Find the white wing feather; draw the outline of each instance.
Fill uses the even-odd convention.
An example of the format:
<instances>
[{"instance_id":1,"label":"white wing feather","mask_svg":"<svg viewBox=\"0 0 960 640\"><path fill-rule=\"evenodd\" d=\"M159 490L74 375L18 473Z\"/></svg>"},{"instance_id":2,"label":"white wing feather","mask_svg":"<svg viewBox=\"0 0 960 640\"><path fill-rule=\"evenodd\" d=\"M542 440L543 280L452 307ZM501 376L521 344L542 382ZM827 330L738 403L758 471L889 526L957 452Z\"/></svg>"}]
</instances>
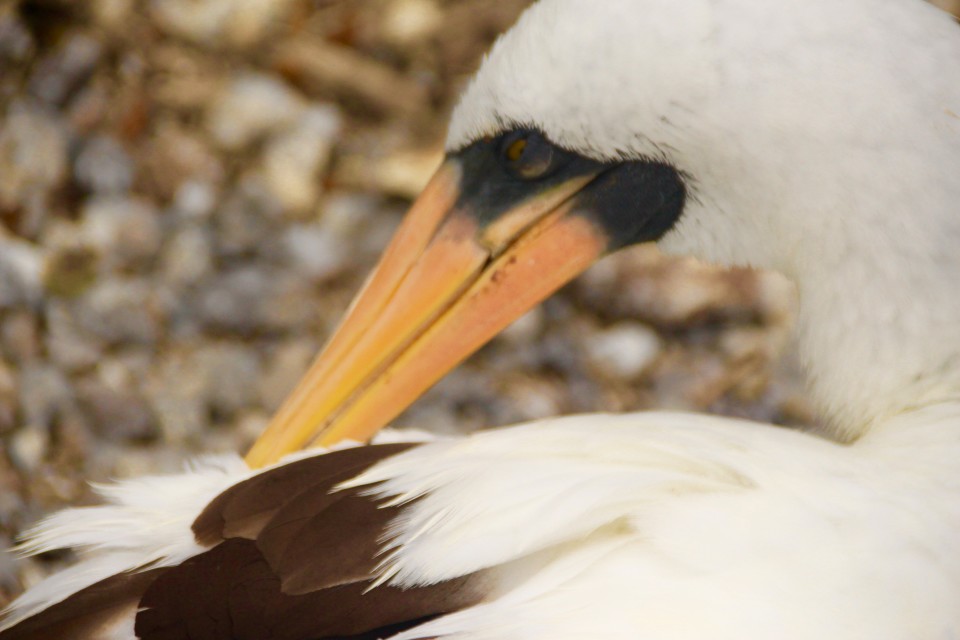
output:
<instances>
[{"instance_id":1,"label":"white wing feather","mask_svg":"<svg viewBox=\"0 0 960 640\"><path fill-rule=\"evenodd\" d=\"M877 640L948 640L960 637L960 550L951 538L960 525L960 478L946 471L960 456L960 410L954 404L914 413L848 447L795 431L716 417L668 413L577 416L480 434L466 439L421 447L377 465L347 485L373 484L370 492L409 504L386 546L382 580L402 585L424 584L486 569L491 593L484 604L439 619L398 636L397 640L444 636L464 640L536 640L596 637L633 639L742 638Z\"/></svg>"}]
</instances>

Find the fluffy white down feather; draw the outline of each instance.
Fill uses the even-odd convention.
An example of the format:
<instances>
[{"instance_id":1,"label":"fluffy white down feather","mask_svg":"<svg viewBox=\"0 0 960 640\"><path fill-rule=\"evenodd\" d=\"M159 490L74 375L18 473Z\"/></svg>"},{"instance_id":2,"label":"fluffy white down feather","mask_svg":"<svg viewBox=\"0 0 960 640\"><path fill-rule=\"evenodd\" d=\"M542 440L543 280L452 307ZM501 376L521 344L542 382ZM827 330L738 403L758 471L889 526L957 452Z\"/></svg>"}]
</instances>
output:
<instances>
[{"instance_id":1,"label":"fluffy white down feather","mask_svg":"<svg viewBox=\"0 0 960 640\"><path fill-rule=\"evenodd\" d=\"M398 640L441 636L462 640L581 639L591 637L670 640L691 638L742 639L946 640L960 637L960 550L954 538L960 524L960 479L952 471L960 454L960 404L947 404L893 419L855 445L840 445L796 431L709 416L671 413L575 416L480 434L468 438L419 448L379 464L347 485L381 482L372 492L402 501L420 497L396 524L383 569L385 577L400 585L429 583L491 567L488 602L399 635Z\"/></svg>"},{"instance_id":2,"label":"fluffy white down feather","mask_svg":"<svg viewBox=\"0 0 960 640\"><path fill-rule=\"evenodd\" d=\"M253 474L238 455L204 457L192 464L183 474L167 476L147 476L94 487L106 504L100 506L65 509L42 520L23 535L24 542L15 549L22 555L33 555L57 549L74 549L79 557L77 564L50 576L28 590L7 607L1 628L7 628L90 585L117 573L143 568L174 565L205 550L195 543L190 526L197 515L219 492Z\"/></svg>"}]
</instances>

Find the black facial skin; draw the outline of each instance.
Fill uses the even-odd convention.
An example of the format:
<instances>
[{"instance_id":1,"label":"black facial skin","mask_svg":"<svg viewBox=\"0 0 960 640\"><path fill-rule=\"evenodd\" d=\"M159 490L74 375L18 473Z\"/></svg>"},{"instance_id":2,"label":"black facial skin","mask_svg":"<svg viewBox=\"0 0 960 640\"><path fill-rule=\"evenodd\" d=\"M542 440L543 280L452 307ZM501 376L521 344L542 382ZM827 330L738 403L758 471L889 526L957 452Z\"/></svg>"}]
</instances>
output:
<instances>
[{"instance_id":1,"label":"black facial skin","mask_svg":"<svg viewBox=\"0 0 960 640\"><path fill-rule=\"evenodd\" d=\"M669 165L648 160L600 162L556 146L537 130L517 129L494 138L477 141L450 156L462 164L464 178L456 208L476 218L481 229L509 210L553 187L578 176L593 175L597 176L574 197L574 214L587 218L603 231L608 241L608 253L636 243L659 240L676 222L682 211L685 199L685 187L679 172Z\"/></svg>"}]
</instances>

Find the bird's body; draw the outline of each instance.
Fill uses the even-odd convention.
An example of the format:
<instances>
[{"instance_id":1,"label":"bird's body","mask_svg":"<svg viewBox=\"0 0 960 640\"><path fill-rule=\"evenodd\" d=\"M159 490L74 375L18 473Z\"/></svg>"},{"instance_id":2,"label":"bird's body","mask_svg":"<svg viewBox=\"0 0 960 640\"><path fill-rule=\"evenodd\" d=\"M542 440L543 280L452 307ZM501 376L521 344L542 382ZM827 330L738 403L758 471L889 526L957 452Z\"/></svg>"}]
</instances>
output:
<instances>
[{"instance_id":1,"label":"bird's body","mask_svg":"<svg viewBox=\"0 0 960 640\"><path fill-rule=\"evenodd\" d=\"M185 477L117 485L108 496L123 505L62 514L39 528L28 548L96 547L99 557L74 569L75 584L56 577L19 601L1 639L50 637L49 628L69 629L71 607L103 612L113 634L63 637L153 638L355 638L525 640L601 637L629 639L956 640L960 637L960 221L960 66L960 28L921 0L809 0L798 4L750 0L541 0L495 47L452 118L448 161L415 209L418 215L453 207L414 265L398 270L391 252L353 313L344 338L320 366L333 396L350 398L329 417L301 394L292 411L330 430L389 421L396 397L411 398L429 382L424 372L456 337L475 347L495 331L501 316L466 316L486 299L519 276L563 270L553 287L603 252L644 239L715 262L778 269L797 282L799 347L826 428L819 435L710 416L670 413L575 416L406 448L388 445L311 455L255 473L238 460ZM415 278L435 272L433 245L454 256L478 251L477 261L461 268L474 279L423 294ZM428 303L426 324L407 329L405 299ZM413 224L398 234L397 255L420 242ZM543 238L559 239L564 263L538 248ZM361 360L380 349L369 379L346 355ZM534 299L505 303L513 316ZM247 459L270 462L264 446Z\"/></svg>"},{"instance_id":2,"label":"bird's body","mask_svg":"<svg viewBox=\"0 0 960 640\"><path fill-rule=\"evenodd\" d=\"M222 536L236 543L256 538L291 593L315 593L321 604L287 617L305 616L320 630L386 627L371 614L382 603L356 591L342 621L322 607L330 575L350 575L351 556L402 587L454 584L465 594L459 610L398 637L518 640L545 638L744 638L882 640L954 638L960 626L960 557L955 548L959 526L960 404L944 404L893 420L851 446L768 425L701 415L652 412L638 414L573 416L417 446L382 462L349 484L410 504L371 521L344 518L344 511L316 509L309 524L297 520L295 493L277 500L275 521L259 530L227 527ZM147 557L167 558L169 578L151 594L155 601L208 599L209 616L226 618L225 629L244 622L229 593L193 576L180 565L186 557L207 557L228 567L248 549L198 544L191 535L216 518L198 519L202 508L223 490L255 476L237 459L219 458L185 476L131 481L109 491L115 505L60 514L38 538L38 546L105 544L104 529L119 527L108 548L80 568L83 585L140 566ZM422 617L408 611L446 612L446 600L426 591L419 604L402 608L398 623ZM77 588L56 575L32 595L56 601ZM137 595L116 623L115 638L131 638ZM291 556L275 555L267 530L295 530L284 543ZM242 638L259 636L195 631L193 635L141 635L145 638ZM235 591L273 593L252 575L231 586ZM336 453L315 456L320 465L338 466ZM374 560L368 551L387 539L386 553ZM350 578L365 586L375 573L361 572ZM185 612L160 609L159 615L175 618ZM300 572L314 564L320 576ZM279 633L264 638L297 638Z\"/></svg>"}]
</instances>

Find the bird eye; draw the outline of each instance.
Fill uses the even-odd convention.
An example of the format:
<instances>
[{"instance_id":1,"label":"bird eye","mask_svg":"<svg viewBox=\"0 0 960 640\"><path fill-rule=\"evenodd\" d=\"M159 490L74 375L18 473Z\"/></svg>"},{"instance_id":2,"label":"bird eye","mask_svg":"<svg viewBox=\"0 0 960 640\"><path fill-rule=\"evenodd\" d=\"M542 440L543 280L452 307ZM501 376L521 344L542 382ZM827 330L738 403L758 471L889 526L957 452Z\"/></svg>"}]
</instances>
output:
<instances>
[{"instance_id":1,"label":"bird eye","mask_svg":"<svg viewBox=\"0 0 960 640\"><path fill-rule=\"evenodd\" d=\"M528 180L540 179L547 176L556 166L559 155L555 151L555 147L540 134L534 131L515 131L506 135L501 145L500 160L506 169L521 179Z\"/></svg>"}]
</instances>

